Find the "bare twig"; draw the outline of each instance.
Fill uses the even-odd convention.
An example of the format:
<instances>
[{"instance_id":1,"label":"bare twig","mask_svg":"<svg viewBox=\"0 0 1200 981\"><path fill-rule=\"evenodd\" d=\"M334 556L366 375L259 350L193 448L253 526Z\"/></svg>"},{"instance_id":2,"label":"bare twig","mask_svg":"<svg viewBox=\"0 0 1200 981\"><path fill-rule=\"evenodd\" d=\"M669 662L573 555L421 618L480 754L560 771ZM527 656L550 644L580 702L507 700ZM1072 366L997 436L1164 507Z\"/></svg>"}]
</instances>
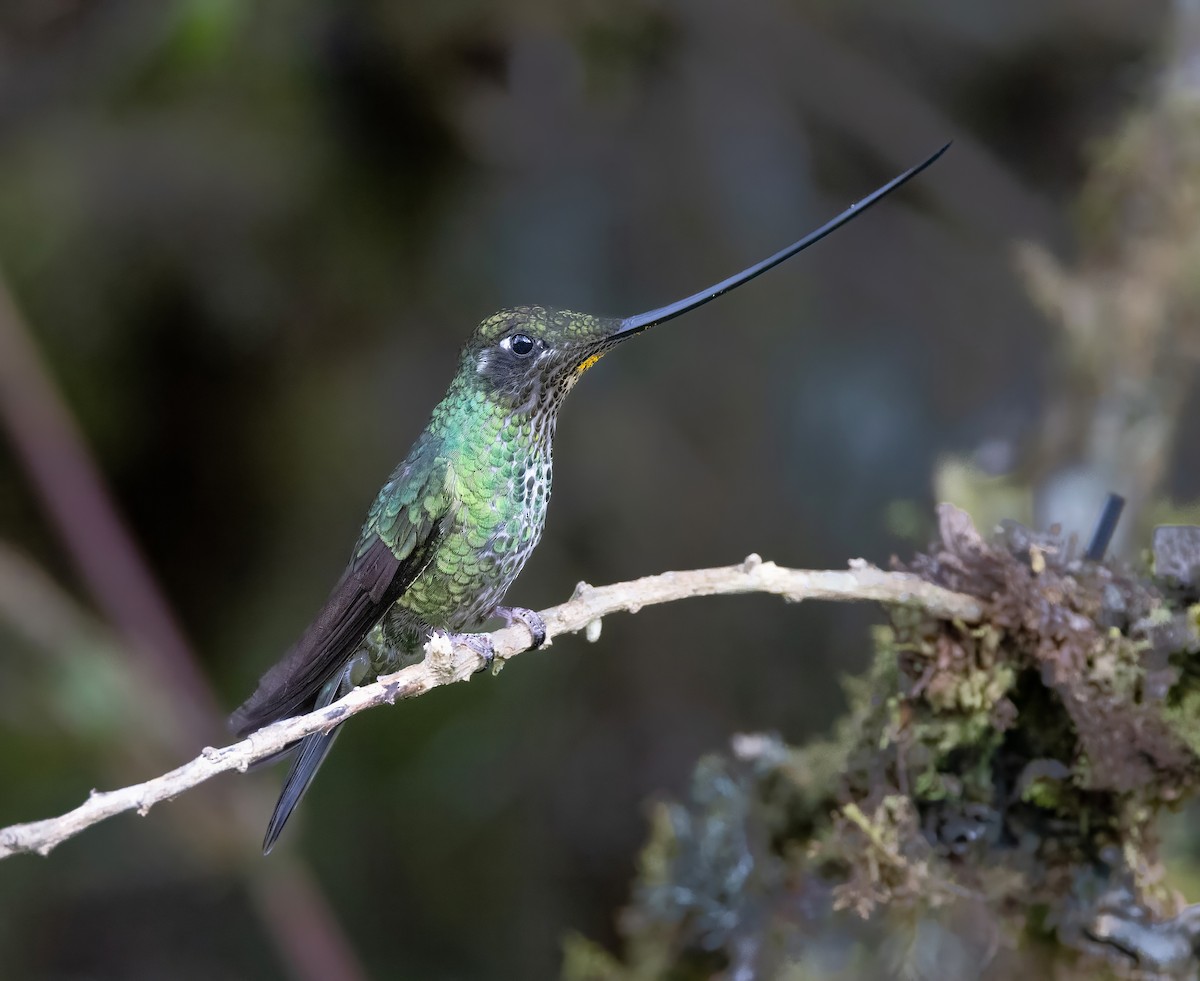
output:
<instances>
[{"instance_id":1,"label":"bare twig","mask_svg":"<svg viewBox=\"0 0 1200 981\"><path fill-rule=\"evenodd\" d=\"M220 749L206 747L196 759L151 780L110 792L95 792L79 807L59 817L0 829L0 858L23 852L49 853L54 847L95 823L131 809L144 815L154 804L172 798L222 772L247 769L310 734L325 731L366 708L420 695L439 686L469 679L484 664L480 656L465 643L451 644L443 634L429 640L424 661L357 689L325 708L268 726L239 742ZM760 592L778 595L791 602L807 599L862 600L920 607L939 617L973 623L982 618L982 604L976 599L938 587L910 574L885 572L858 562L846 571L807 571L786 569L752 556L740 565L658 575L598 588L580 584L571 600L543 612L548 639L590 628L589 637L597 635L595 625L608 614L698 596ZM510 626L490 634L498 665L528 649L529 637L525 626Z\"/></svg>"}]
</instances>

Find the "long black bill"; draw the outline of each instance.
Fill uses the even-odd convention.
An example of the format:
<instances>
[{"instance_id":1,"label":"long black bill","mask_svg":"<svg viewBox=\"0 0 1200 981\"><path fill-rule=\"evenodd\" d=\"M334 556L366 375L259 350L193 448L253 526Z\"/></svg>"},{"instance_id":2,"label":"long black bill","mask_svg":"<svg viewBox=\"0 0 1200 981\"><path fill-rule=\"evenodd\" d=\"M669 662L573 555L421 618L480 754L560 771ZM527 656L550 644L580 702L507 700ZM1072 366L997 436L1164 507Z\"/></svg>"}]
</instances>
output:
<instances>
[{"instance_id":1,"label":"long black bill","mask_svg":"<svg viewBox=\"0 0 1200 981\"><path fill-rule=\"evenodd\" d=\"M796 242L758 263L708 288L669 305L626 318L612 337L623 337L670 320L701 306L729 291L746 283L812 245L853 219L880 200L922 172L944 154L951 144L947 143L929 158L896 177L825 224Z\"/></svg>"}]
</instances>

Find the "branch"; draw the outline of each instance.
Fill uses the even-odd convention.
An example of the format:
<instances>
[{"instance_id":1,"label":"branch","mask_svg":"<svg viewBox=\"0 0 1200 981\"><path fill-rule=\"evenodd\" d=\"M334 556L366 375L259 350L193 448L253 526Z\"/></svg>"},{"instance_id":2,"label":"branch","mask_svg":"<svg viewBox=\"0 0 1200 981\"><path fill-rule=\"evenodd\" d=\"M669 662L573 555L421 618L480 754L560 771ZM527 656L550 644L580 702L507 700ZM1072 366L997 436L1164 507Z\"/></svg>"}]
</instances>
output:
<instances>
[{"instance_id":1,"label":"branch","mask_svg":"<svg viewBox=\"0 0 1200 981\"><path fill-rule=\"evenodd\" d=\"M238 743L219 749L207 746L197 758L157 778L110 792L93 791L85 802L62 816L0 829L0 859L28 851L45 855L62 842L106 818L134 809L144 816L154 804L172 798L224 771L242 771L290 746L306 735L328 730L367 708L423 694L434 688L471 678L483 665L483 659L464 642L437 633L425 646L425 660L356 689L327 707L264 727ZM664 574L597 588L580 583L570 601L542 612L549 644L553 638L587 629L589 640L597 639L602 616L621 611L635 613L643 607L693 597L723 594L769 593L793 602L807 599L860 600L919 607L940 618L976 623L982 618L983 605L975 598L935 586L912 574L884 572L858 560L846 571L809 571L786 569L752 555L741 565ZM490 633L498 666L530 647L527 628L515 625Z\"/></svg>"}]
</instances>

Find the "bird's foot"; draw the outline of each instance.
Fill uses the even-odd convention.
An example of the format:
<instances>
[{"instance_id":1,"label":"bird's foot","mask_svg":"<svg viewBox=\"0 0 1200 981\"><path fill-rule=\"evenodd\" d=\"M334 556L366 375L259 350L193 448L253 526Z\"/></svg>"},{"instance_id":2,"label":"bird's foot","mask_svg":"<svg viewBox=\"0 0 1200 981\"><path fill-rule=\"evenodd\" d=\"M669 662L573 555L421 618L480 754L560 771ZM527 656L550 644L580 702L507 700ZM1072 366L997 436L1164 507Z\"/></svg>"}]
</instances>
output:
<instances>
[{"instance_id":1,"label":"bird's foot","mask_svg":"<svg viewBox=\"0 0 1200 981\"><path fill-rule=\"evenodd\" d=\"M493 611L495 615L504 619L507 625L511 626L514 620L521 622L529 631L531 639L531 650L536 650L544 644L546 639L546 625L543 617L537 612L533 610L519 607L509 607L499 606Z\"/></svg>"},{"instance_id":2,"label":"bird's foot","mask_svg":"<svg viewBox=\"0 0 1200 981\"><path fill-rule=\"evenodd\" d=\"M496 655L494 647L490 638L487 634L471 633L452 633L444 631L436 631L436 633L443 633L452 646L463 644L479 656L484 661L480 671L493 667Z\"/></svg>"}]
</instances>

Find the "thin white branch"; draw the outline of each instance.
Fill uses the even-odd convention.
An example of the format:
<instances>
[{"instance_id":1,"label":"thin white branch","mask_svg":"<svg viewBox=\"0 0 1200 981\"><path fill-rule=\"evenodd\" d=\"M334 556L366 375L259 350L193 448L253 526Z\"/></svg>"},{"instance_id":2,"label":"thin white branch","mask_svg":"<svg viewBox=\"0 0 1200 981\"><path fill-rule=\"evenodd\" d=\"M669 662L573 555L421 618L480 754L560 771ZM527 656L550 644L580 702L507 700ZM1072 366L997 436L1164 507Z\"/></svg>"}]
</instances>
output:
<instances>
[{"instance_id":1,"label":"thin white branch","mask_svg":"<svg viewBox=\"0 0 1200 981\"><path fill-rule=\"evenodd\" d=\"M218 749L207 746L196 759L151 780L109 792L93 791L85 802L62 816L0 829L0 858L29 851L45 855L62 842L106 818L133 809L144 816L154 804L168 800L224 771L247 769L310 734L325 731L366 708L420 695L439 686L469 679L484 663L466 643L452 643L443 635L436 635L426 646L426 660L354 690L335 703L311 713L269 725L237 743ZM760 592L778 595L791 602L808 599L877 601L885 604L917 606L936 616L971 623L980 621L984 608L977 599L943 589L910 574L885 572L857 561L846 571L809 571L786 569L752 555L741 565L672 573L596 588L580 583L570 601L542 612L547 627L547 640L589 628L589 638L596 637L600 618L619 611L636 612L643 607L698 596ZM490 634L498 665L529 648L529 635L525 626L513 625Z\"/></svg>"}]
</instances>

